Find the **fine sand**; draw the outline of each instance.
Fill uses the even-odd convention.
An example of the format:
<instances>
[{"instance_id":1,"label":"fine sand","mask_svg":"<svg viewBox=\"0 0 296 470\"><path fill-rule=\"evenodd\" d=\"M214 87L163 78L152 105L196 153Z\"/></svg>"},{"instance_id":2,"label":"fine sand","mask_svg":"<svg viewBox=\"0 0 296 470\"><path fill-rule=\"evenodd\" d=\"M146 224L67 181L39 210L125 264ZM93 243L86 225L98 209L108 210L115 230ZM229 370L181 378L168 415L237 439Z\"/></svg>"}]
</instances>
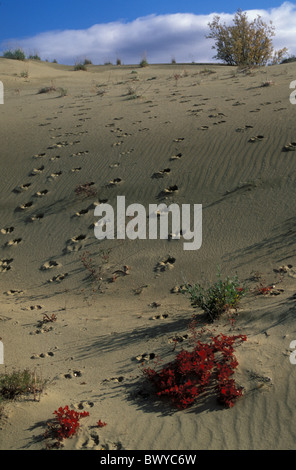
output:
<instances>
[{"instance_id":1,"label":"fine sand","mask_svg":"<svg viewBox=\"0 0 296 470\"><path fill-rule=\"evenodd\" d=\"M46 382L43 393L34 400L33 396L4 403L0 420L0 449L37 450L46 448L50 443L44 434L55 410L66 405L79 411L89 411L76 436L65 440L63 449L187 450L212 449L296 449L295 365L290 362L290 342L296 340L295 309L296 275L296 154L295 107L289 102L289 83L296 78L296 63L244 71L228 66L183 64L139 66L89 66L87 72L56 64L0 59L0 79L4 85L4 104L0 105L1 161L0 264L1 289L0 334L4 348L4 365L0 365L0 373L29 369ZM184 411L174 409L156 399L143 378L142 363L155 368L155 358L165 364L183 348L191 348L190 323L194 317L198 328L207 327L215 334L246 334L248 339L234 351L239 363L235 376L236 382L244 388L244 393L232 409L224 409L212 398ZM195 251L184 251L183 240L98 240L94 235L94 208L105 200L115 208L117 196L126 196L126 204L139 203L146 207L152 203L203 204L202 247ZM236 275L250 287L231 325L226 314L212 324L207 324L201 310L192 308L188 297L173 290L186 282L215 281L218 264L224 276ZM260 284L276 286L268 295L255 295L255 289ZM93 273L85 265L91 256ZM53 87L52 91L37 93L44 87ZM100 429L96 424L100 420L108 424Z\"/></svg>"}]
</instances>

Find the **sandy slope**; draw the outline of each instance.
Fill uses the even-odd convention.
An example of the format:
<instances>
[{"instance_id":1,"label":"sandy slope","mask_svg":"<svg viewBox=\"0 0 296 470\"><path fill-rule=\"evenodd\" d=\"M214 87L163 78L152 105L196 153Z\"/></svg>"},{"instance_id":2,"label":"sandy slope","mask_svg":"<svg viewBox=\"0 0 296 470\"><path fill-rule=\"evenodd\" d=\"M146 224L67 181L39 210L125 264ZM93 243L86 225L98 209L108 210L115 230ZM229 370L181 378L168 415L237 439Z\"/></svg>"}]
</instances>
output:
<instances>
[{"instance_id":1,"label":"sandy slope","mask_svg":"<svg viewBox=\"0 0 296 470\"><path fill-rule=\"evenodd\" d=\"M294 320L296 275L295 229L296 153L282 148L295 140L295 107L289 103L289 85L296 75L296 64L282 65L246 73L224 66L174 65L89 67L87 72L74 72L71 67L42 63L0 60L0 77L5 87L5 104L0 106L1 126L1 207L0 218L1 298L0 333L5 349L5 366L0 364L0 371L29 367L48 381L40 402L24 400L6 405L0 436L0 449L42 449L46 443L42 437L54 410L66 404L91 413L84 421L77 437L65 442L65 449L241 449L295 449L295 390L293 386L296 369L289 361L290 343L296 336ZM259 281L254 280L254 272L267 284L274 283L282 290L278 296L256 296L250 292L243 301L233 330L226 318L212 325L215 332L247 333L248 341L238 348L237 381L245 387L244 397L231 409L221 409L213 399L187 411L171 412L142 391L141 355L154 353L166 361L174 357L172 338L189 334L188 326L195 312L186 296L171 293L171 289L187 281L196 282L202 278L215 280L217 264L225 275L237 273L253 289ZM127 204L137 202L146 207L153 203L203 204L203 242L200 251L183 251L183 240L96 240L93 229L95 204L106 200L115 207L118 194L126 196ZM101 281L92 282L80 259L84 252L90 253ZM98 194L88 197L75 194L75 186L89 182ZM158 262L174 257L175 262L162 271L157 269ZM114 282L109 282L116 270L123 270L124 265L129 267L128 275L119 275ZM165 199L161 195L163 190L175 185L179 188ZM37 94L41 87L56 86L57 92ZM56 314L56 321L39 325L45 315ZM288 264L293 266L281 276L273 270ZM95 423L100 419L109 424L99 430ZM171 169L159 178L151 176L164 169ZM190 344L187 339L177 346L177 350ZM61 96L60 88L67 89L67 96ZM271 86L261 87L265 81L273 81Z\"/></svg>"}]
</instances>

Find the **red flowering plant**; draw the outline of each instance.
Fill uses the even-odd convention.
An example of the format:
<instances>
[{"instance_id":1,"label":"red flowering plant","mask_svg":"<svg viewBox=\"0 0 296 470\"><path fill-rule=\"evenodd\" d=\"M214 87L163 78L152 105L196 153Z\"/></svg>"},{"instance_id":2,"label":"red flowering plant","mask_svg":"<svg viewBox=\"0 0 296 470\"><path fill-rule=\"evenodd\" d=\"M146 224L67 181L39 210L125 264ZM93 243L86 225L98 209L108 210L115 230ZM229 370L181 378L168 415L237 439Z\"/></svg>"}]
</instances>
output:
<instances>
[{"instance_id":1,"label":"red flowering plant","mask_svg":"<svg viewBox=\"0 0 296 470\"><path fill-rule=\"evenodd\" d=\"M167 364L158 372L148 367L143 370L144 374L151 382L155 386L157 397L167 397L173 405L180 409L184 409L194 404L198 398L203 394L214 380L218 402L227 407L232 407L238 397L242 396L242 388L236 386L235 382L232 376L238 364L234 353L234 343L242 342L247 340L246 335L228 336L220 334L217 337L211 337L211 343L206 343L199 341L191 352L184 350L177 354L175 360Z\"/></svg>"},{"instance_id":2,"label":"red flowering plant","mask_svg":"<svg viewBox=\"0 0 296 470\"><path fill-rule=\"evenodd\" d=\"M84 417L89 416L89 412L84 411L82 412L78 412L75 410L71 409L66 405L65 407L61 407L57 410L54 411L55 419L54 423L48 423L48 425L52 431L53 435L58 441L62 441L64 439L69 438L76 434L80 424L79 422L80 418Z\"/></svg>"}]
</instances>

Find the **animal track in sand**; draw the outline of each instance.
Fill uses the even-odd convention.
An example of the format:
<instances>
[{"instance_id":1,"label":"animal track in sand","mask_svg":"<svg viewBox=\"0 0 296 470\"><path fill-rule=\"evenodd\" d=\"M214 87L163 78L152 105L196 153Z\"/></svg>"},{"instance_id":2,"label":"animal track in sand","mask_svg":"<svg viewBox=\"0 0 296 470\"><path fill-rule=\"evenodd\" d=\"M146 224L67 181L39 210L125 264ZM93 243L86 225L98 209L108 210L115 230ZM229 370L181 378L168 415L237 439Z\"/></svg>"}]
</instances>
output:
<instances>
[{"instance_id":1,"label":"animal track in sand","mask_svg":"<svg viewBox=\"0 0 296 470\"><path fill-rule=\"evenodd\" d=\"M36 176L36 175L41 173L43 172L45 167L44 166L43 164L42 166L38 168L34 168L29 175L30 176Z\"/></svg>"},{"instance_id":2,"label":"animal track in sand","mask_svg":"<svg viewBox=\"0 0 296 470\"><path fill-rule=\"evenodd\" d=\"M71 154L70 157L80 156L88 154L90 152L87 150L83 151L82 151L75 153Z\"/></svg>"},{"instance_id":3,"label":"animal track in sand","mask_svg":"<svg viewBox=\"0 0 296 470\"><path fill-rule=\"evenodd\" d=\"M41 153L33 155L33 158L38 158L46 156L46 153Z\"/></svg>"},{"instance_id":4,"label":"animal track in sand","mask_svg":"<svg viewBox=\"0 0 296 470\"><path fill-rule=\"evenodd\" d=\"M25 191L28 190L31 185L31 183L28 183L21 185L17 187L13 190L16 193L20 193Z\"/></svg>"},{"instance_id":5,"label":"animal track in sand","mask_svg":"<svg viewBox=\"0 0 296 470\"><path fill-rule=\"evenodd\" d=\"M39 213L39 214L34 215L29 218L28 221L34 222L32 221L40 220L44 218L44 214L43 213Z\"/></svg>"},{"instance_id":6,"label":"animal track in sand","mask_svg":"<svg viewBox=\"0 0 296 470\"><path fill-rule=\"evenodd\" d=\"M1 259L0 262L0 272L6 272L10 270L11 268L11 264L13 260L13 258L9 259Z\"/></svg>"},{"instance_id":7,"label":"animal track in sand","mask_svg":"<svg viewBox=\"0 0 296 470\"><path fill-rule=\"evenodd\" d=\"M177 343L177 342L179 343L184 341L188 339L189 337L189 335L187 334L185 334L181 336L179 335L177 335L173 337L169 338L168 343Z\"/></svg>"},{"instance_id":8,"label":"animal track in sand","mask_svg":"<svg viewBox=\"0 0 296 470\"><path fill-rule=\"evenodd\" d=\"M61 266L60 265L58 262L54 261L50 261L52 260L45 262L41 267L40 269L42 270L46 270L51 269L57 267Z\"/></svg>"},{"instance_id":9,"label":"animal track in sand","mask_svg":"<svg viewBox=\"0 0 296 470\"><path fill-rule=\"evenodd\" d=\"M249 125L245 125L244 127L240 127L236 128L236 132L244 132L248 130L249 129L253 128L253 126Z\"/></svg>"},{"instance_id":10,"label":"animal track in sand","mask_svg":"<svg viewBox=\"0 0 296 470\"><path fill-rule=\"evenodd\" d=\"M77 403L73 404L73 407L79 410L83 410L92 408L93 406L94 408L94 402L85 400Z\"/></svg>"},{"instance_id":11,"label":"animal track in sand","mask_svg":"<svg viewBox=\"0 0 296 470\"><path fill-rule=\"evenodd\" d=\"M170 173L170 168L166 168L164 169L154 173L153 174L151 177L154 178L162 178L166 176L166 175Z\"/></svg>"},{"instance_id":12,"label":"animal track in sand","mask_svg":"<svg viewBox=\"0 0 296 470\"><path fill-rule=\"evenodd\" d=\"M8 228L4 228L0 230L1 233L5 235L5 234L12 233L14 231L14 227L6 227Z\"/></svg>"},{"instance_id":13,"label":"animal track in sand","mask_svg":"<svg viewBox=\"0 0 296 470\"><path fill-rule=\"evenodd\" d=\"M150 318L153 320L164 320L170 317L169 316L168 314L158 314L160 315L156 315Z\"/></svg>"},{"instance_id":14,"label":"animal track in sand","mask_svg":"<svg viewBox=\"0 0 296 470\"><path fill-rule=\"evenodd\" d=\"M79 211L75 212L75 214L74 215L78 217L82 216L88 213L90 209L88 208L86 209L82 209Z\"/></svg>"},{"instance_id":15,"label":"animal track in sand","mask_svg":"<svg viewBox=\"0 0 296 470\"><path fill-rule=\"evenodd\" d=\"M178 191L178 187L177 185L173 185L166 188L160 192L159 196L161 197L162 196L170 195Z\"/></svg>"},{"instance_id":16,"label":"animal track in sand","mask_svg":"<svg viewBox=\"0 0 296 470\"><path fill-rule=\"evenodd\" d=\"M72 168L71 172L72 171L73 172L77 172L81 171L82 168L80 167L75 167L77 168Z\"/></svg>"},{"instance_id":17,"label":"animal track in sand","mask_svg":"<svg viewBox=\"0 0 296 470\"><path fill-rule=\"evenodd\" d=\"M60 274L48 280L50 281L47 282L58 282L58 283L64 280L68 275L68 273L63 273L65 274Z\"/></svg>"},{"instance_id":18,"label":"animal track in sand","mask_svg":"<svg viewBox=\"0 0 296 470\"><path fill-rule=\"evenodd\" d=\"M256 135L258 136L254 136L250 138L248 142L254 143L255 142L261 141L265 138L264 137L263 135Z\"/></svg>"},{"instance_id":19,"label":"animal track in sand","mask_svg":"<svg viewBox=\"0 0 296 470\"><path fill-rule=\"evenodd\" d=\"M287 144L283 147L283 151L295 151L296 149L296 142L292 142Z\"/></svg>"},{"instance_id":20,"label":"animal track in sand","mask_svg":"<svg viewBox=\"0 0 296 470\"><path fill-rule=\"evenodd\" d=\"M6 245L8 247L15 246L21 243L22 239L23 238L16 238L18 239L14 239L7 242Z\"/></svg>"},{"instance_id":21,"label":"animal track in sand","mask_svg":"<svg viewBox=\"0 0 296 470\"><path fill-rule=\"evenodd\" d=\"M53 145L48 147L48 149L62 148L63 147L75 145L81 142L78 140L76 141L71 142L65 141L57 142L57 143Z\"/></svg>"},{"instance_id":22,"label":"animal track in sand","mask_svg":"<svg viewBox=\"0 0 296 470\"><path fill-rule=\"evenodd\" d=\"M83 246L87 236L82 234L71 238L72 239L68 240L66 248L64 250L65 253L68 253L74 251L79 251Z\"/></svg>"},{"instance_id":23,"label":"animal track in sand","mask_svg":"<svg viewBox=\"0 0 296 470\"><path fill-rule=\"evenodd\" d=\"M51 173L50 177L49 175L47 179L50 181L52 181L56 179L57 178L62 175L62 171L58 171L58 172Z\"/></svg>"},{"instance_id":24,"label":"animal track in sand","mask_svg":"<svg viewBox=\"0 0 296 470\"><path fill-rule=\"evenodd\" d=\"M122 182L121 178L116 178L112 180L107 184L107 187L112 187Z\"/></svg>"},{"instance_id":25,"label":"animal track in sand","mask_svg":"<svg viewBox=\"0 0 296 470\"><path fill-rule=\"evenodd\" d=\"M136 355L136 360L139 361L148 361L154 359L156 357L155 353L145 353L141 354L137 356Z\"/></svg>"},{"instance_id":26,"label":"animal track in sand","mask_svg":"<svg viewBox=\"0 0 296 470\"><path fill-rule=\"evenodd\" d=\"M54 161L61 158L58 154L57 156L54 156L50 158L50 161Z\"/></svg>"},{"instance_id":27,"label":"animal track in sand","mask_svg":"<svg viewBox=\"0 0 296 470\"><path fill-rule=\"evenodd\" d=\"M26 311L41 310L43 307L40 305L30 305L32 306L22 308L22 310Z\"/></svg>"},{"instance_id":28,"label":"animal track in sand","mask_svg":"<svg viewBox=\"0 0 296 470\"><path fill-rule=\"evenodd\" d=\"M209 128L209 127L205 125L198 128L200 130L208 130Z\"/></svg>"},{"instance_id":29,"label":"animal track in sand","mask_svg":"<svg viewBox=\"0 0 296 470\"><path fill-rule=\"evenodd\" d=\"M170 157L170 160L174 160L179 159L184 155L181 153L179 153Z\"/></svg>"},{"instance_id":30,"label":"animal track in sand","mask_svg":"<svg viewBox=\"0 0 296 470\"><path fill-rule=\"evenodd\" d=\"M180 137L182 138L177 138L172 141L174 142L181 142L185 140L185 138L184 138Z\"/></svg>"},{"instance_id":31,"label":"animal track in sand","mask_svg":"<svg viewBox=\"0 0 296 470\"><path fill-rule=\"evenodd\" d=\"M35 194L35 197L42 197L48 194L49 191L46 189L45 190L39 191L38 190Z\"/></svg>"},{"instance_id":32,"label":"animal track in sand","mask_svg":"<svg viewBox=\"0 0 296 470\"><path fill-rule=\"evenodd\" d=\"M74 377L81 377L82 375L81 371L77 370L73 370L69 372L65 374L64 373L64 377L68 379L72 379Z\"/></svg>"},{"instance_id":33,"label":"animal track in sand","mask_svg":"<svg viewBox=\"0 0 296 470\"><path fill-rule=\"evenodd\" d=\"M108 382L116 383L120 383L124 381L124 377L122 376L118 376L120 377L114 377L108 378L103 380L103 383L110 383Z\"/></svg>"},{"instance_id":34,"label":"animal track in sand","mask_svg":"<svg viewBox=\"0 0 296 470\"><path fill-rule=\"evenodd\" d=\"M54 355L54 353L50 351L46 353L36 354L36 353L31 356L31 359L37 359L42 358L53 357Z\"/></svg>"},{"instance_id":35,"label":"animal track in sand","mask_svg":"<svg viewBox=\"0 0 296 470\"><path fill-rule=\"evenodd\" d=\"M7 295L12 296L14 296L19 295L24 293L24 291L22 290L14 290L12 289L4 293Z\"/></svg>"},{"instance_id":36,"label":"animal track in sand","mask_svg":"<svg viewBox=\"0 0 296 470\"><path fill-rule=\"evenodd\" d=\"M155 268L155 271L158 272L164 272L164 271L172 269L174 266L175 261L176 263L176 258L170 256L166 258L165 258L158 262Z\"/></svg>"}]
</instances>

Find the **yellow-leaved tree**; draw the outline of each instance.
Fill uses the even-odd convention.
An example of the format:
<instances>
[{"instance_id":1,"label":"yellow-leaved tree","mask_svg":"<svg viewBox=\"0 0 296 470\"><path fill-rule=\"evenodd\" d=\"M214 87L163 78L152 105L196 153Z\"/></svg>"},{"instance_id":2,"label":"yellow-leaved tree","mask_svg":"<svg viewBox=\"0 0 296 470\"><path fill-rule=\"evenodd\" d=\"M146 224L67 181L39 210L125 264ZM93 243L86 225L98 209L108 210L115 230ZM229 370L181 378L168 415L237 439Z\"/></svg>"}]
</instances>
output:
<instances>
[{"instance_id":1,"label":"yellow-leaved tree","mask_svg":"<svg viewBox=\"0 0 296 470\"><path fill-rule=\"evenodd\" d=\"M269 61L273 64L280 63L287 51L287 47L277 51L273 51L272 38L275 34L275 29L271 21L269 24L265 23L259 15L253 21L249 21L247 17L247 13L238 9L233 19L233 25L220 24L220 16L215 16L212 22L208 24L211 32L205 37L215 39L215 45L212 47L218 51L214 57L230 65L249 66L259 66L266 65Z\"/></svg>"}]
</instances>

